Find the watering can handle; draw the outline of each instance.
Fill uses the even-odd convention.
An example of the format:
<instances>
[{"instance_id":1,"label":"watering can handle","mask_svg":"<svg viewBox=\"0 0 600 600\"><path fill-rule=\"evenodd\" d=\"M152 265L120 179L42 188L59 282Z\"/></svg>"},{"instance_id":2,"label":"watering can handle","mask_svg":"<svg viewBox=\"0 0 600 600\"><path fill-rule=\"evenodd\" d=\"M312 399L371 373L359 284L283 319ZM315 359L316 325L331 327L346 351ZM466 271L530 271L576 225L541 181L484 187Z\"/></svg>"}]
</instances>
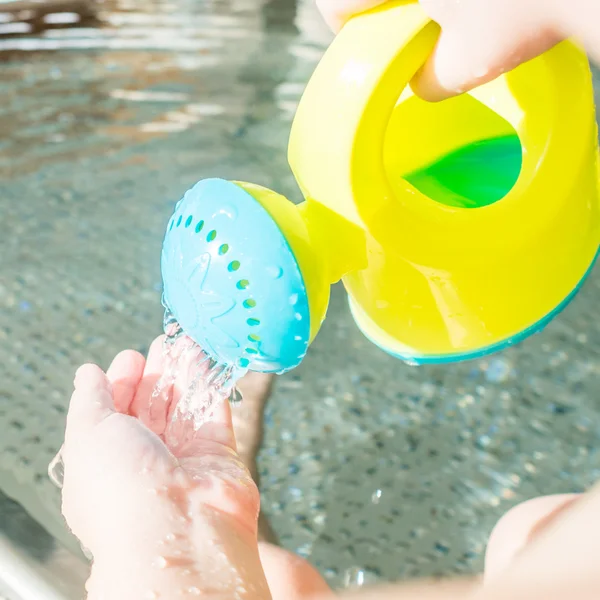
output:
<instances>
[{"instance_id":1,"label":"watering can handle","mask_svg":"<svg viewBox=\"0 0 600 600\"><path fill-rule=\"evenodd\" d=\"M415 0L394 0L350 20L336 38L317 67L300 102L292 128L288 152L290 165L306 198L319 201L351 222L361 224L365 220L360 210L378 211L388 202L391 192L386 180L382 150L389 120L401 94L431 54L439 36L439 26L430 19ZM587 138L594 114L589 65L584 53L568 41L535 61L523 72L523 67L471 92L474 97L502 117L515 129L525 150L522 169L523 186L536 174L541 158L546 156L550 143L562 154L562 176L568 173L570 157L564 154L564 147L573 147L573 140ZM359 206L361 193L369 196L369 206Z\"/></svg>"}]
</instances>

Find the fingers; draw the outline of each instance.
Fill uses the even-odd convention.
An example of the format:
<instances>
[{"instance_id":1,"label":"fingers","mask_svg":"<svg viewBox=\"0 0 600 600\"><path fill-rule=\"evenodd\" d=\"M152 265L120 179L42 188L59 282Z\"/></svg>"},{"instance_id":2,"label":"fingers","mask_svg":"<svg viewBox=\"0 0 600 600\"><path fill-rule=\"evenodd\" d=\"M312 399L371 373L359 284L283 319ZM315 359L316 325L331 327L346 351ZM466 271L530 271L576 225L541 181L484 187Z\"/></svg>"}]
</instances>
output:
<instances>
[{"instance_id":1,"label":"fingers","mask_svg":"<svg viewBox=\"0 0 600 600\"><path fill-rule=\"evenodd\" d=\"M442 32L434 53L412 82L413 91L428 101L439 101L462 93L489 82L506 72L550 49L563 38L554 25L556 18L543 2L515 0L506 0L490 2L478 0L449 1L445 0L420 0L421 6L429 16L441 26ZM317 5L328 25L337 33L351 17L383 4L382 0L317 0Z\"/></svg>"},{"instance_id":2,"label":"fingers","mask_svg":"<svg viewBox=\"0 0 600 600\"><path fill-rule=\"evenodd\" d=\"M167 430L165 437L170 448L180 456L192 456L206 441L215 442L234 450L236 449L229 401L223 398L218 387L211 383L208 379L215 374L209 370L210 362L199 347L195 346L184 353L179 361L178 372L174 385L173 398L167 417ZM195 425L203 421L205 422L198 429Z\"/></svg>"},{"instance_id":3,"label":"fingers","mask_svg":"<svg viewBox=\"0 0 600 600\"><path fill-rule=\"evenodd\" d=\"M226 399L218 402L215 408L211 420L202 425L198 430L194 432L191 442L185 451L188 456L195 453L197 449L203 447L204 442L208 441L217 443L230 449L237 452L235 437L233 431L230 402Z\"/></svg>"},{"instance_id":4,"label":"fingers","mask_svg":"<svg viewBox=\"0 0 600 600\"><path fill-rule=\"evenodd\" d=\"M254 479L258 483L259 477L256 460L257 455L263 440L265 407L272 391L275 379L275 375L256 372L248 372L238 383L237 387L242 397L242 401L231 407L233 427L236 443L240 456L250 471Z\"/></svg>"},{"instance_id":5,"label":"fingers","mask_svg":"<svg viewBox=\"0 0 600 600\"><path fill-rule=\"evenodd\" d=\"M136 392L144 371L146 360L141 354L132 350L125 350L117 355L112 362L107 372L107 376L112 385L113 393L114 407L118 413L128 414Z\"/></svg>"},{"instance_id":6,"label":"fingers","mask_svg":"<svg viewBox=\"0 0 600 600\"><path fill-rule=\"evenodd\" d=\"M202 396L206 389L204 383L209 373L209 360L207 356L198 345L194 344L189 338L182 338L177 349L177 369L173 384L173 401L170 408L169 416L180 402L187 402L191 400L192 395L201 396L195 399L194 404L198 406L207 404L206 399Z\"/></svg>"},{"instance_id":7,"label":"fingers","mask_svg":"<svg viewBox=\"0 0 600 600\"><path fill-rule=\"evenodd\" d=\"M163 347L165 336L158 336L151 345L148 354L142 376L130 406L130 410L131 414L137 417L148 427L156 433L162 434L162 431L157 431L151 422L150 413L150 407L153 391L164 370L165 364L165 359Z\"/></svg>"},{"instance_id":8,"label":"fingers","mask_svg":"<svg viewBox=\"0 0 600 600\"><path fill-rule=\"evenodd\" d=\"M563 494L537 498L524 503L509 511L498 523L491 534L486 553L485 576L487 582L492 581L501 576L524 548L559 516L562 512L573 504L580 496L575 494Z\"/></svg>"},{"instance_id":9,"label":"fingers","mask_svg":"<svg viewBox=\"0 0 600 600\"><path fill-rule=\"evenodd\" d=\"M154 398L151 413L152 420L156 425L157 429L161 429L168 447L179 456L184 442L188 442L194 435L194 424L200 411L209 404L206 398L201 397L201 393L205 390L202 377L208 369L208 358L197 345L189 338L183 336L172 346L166 369L171 371L170 382L170 389L165 391L160 398Z\"/></svg>"},{"instance_id":10,"label":"fingers","mask_svg":"<svg viewBox=\"0 0 600 600\"><path fill-rule=\"evenodd\" d=\"M434 53L412 83L414 91L428 101L438 101L468 91L493 79L548 50L560 41L561 37L553 28L547 11L541 10L539 3L519 0L506 0L491 2L482 2L478 0L464 0L460 2L447 2L443 0L420 0L421 5L431 18L441 26L442 32Z\"/></svg>"},{"instance_id":11,"label":"fingers","mask_svg":"<svg viewBox=\"0 0 600 600\"><path fill-rule=\"evenodd\" d=\"M65 446L69 445L70 440L74 437L84 438L91 433L91 430L109 416L115 412L110 383L104 373L97 365L87 364L79 368L76 374L74 383L75 389L72 395L67 418L67 427L65 439Z\"/></svg>"},{"instance_id":12,"label":"fingers","mask_svg":"<svg viewBox=\"0 0 600 600\"><path fill-rule=\"evenodd\" d=\"M486 30L476 30L458 28L443 30L433 54L414 79L411 85L416 94L429 101L436 102L469 91L492 80L550 49L561 40L550 30L539 29L534 32L513 33L511 37L504 37L495 33L488 35Z\"/></svg>"},{"instance_id":13,"label":"fingers","mask_svg":"<svg viewBox=\"0 0 600 600\"><path fill-rule=\"evenodd\" d=\"M328 26L335 32L338 33L348 20L357 14L363 13L384 3L387 0L317 0L317 6Z\"/></svg>"},{"instance_id":14,"label":"fingers","mask_svg":"<svg viewBox=\"0 0 600 600\"><path fill-rule=\"evenodd\" d=\"M249 371L245 376L241 378L237 386L243 398L249 398L249 397L265 399L269 397L273 388L275 380L275 375Z\"/></svg>"}]
</instances>

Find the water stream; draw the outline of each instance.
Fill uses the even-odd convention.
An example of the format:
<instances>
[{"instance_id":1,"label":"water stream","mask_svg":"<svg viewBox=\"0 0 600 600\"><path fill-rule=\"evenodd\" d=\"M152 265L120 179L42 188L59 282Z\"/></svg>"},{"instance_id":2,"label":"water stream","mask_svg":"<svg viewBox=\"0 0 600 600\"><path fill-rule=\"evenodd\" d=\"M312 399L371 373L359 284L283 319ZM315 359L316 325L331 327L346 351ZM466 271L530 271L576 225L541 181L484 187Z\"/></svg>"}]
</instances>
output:
<instances>
[{"instance_id":1,"label":"water stream","mask_svg":"<svg viewBox=\"0 0 600 600\"><path fill-rule=\"evenodd\" d=\"M163 348L164 367L162 375L155 386L150 399L149 412L150 419L159 419L166 409L167 415L167 424L164 436L169 448L175 448L184 443L204 424L214 419L216 411L221 403L228 399L235 402L241 401L241 396L235 385L246 371L238 367L217 362L211 357L197 344L186 335L171 312L166 307L164 319L164 330L166 335Z\"/></svg>"}]
</instances>

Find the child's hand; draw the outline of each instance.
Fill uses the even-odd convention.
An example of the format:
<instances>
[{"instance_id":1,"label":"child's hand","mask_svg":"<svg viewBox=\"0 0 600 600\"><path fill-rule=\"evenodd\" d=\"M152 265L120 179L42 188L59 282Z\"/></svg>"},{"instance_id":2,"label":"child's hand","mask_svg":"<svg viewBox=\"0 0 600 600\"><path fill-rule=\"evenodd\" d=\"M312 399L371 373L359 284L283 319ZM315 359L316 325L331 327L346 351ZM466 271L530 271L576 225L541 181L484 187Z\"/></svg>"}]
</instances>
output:
<instances>
[{"instance_id":1,"label":"child's hand","mask_svg":"<svg viewBox=\"0 0 600 600\"><path fill-rule=\"evenodd\" d=\"M505 72L549 49L562 38L555 26L555 5L561 0L420 0L420 4L430 17L441 25L442 32L435 52L413 83L414 90L427 100L438 100L467 91L478 85L488 82ZM382 4L382 0L316 0L326 21L337 32L352 16Z\"/></svg>"},{"instance_id":2,"label":"child's hand","mask_svg":"<svg viewBox=\"0 0 600 600\"><path fill-rule=\"evenodd\" d=\"M237 457L228 402L222 402L214 421L201 427L192 440L175 454L167 446L160 435L149 430L132 412L148 415L151 392L164 367L161 338L152 345L147 362L138 352L126 351L116 357L106 375L95 365L84 365L77 373L68 417L63 456L64 464L63 513L73 532L94 556L94 566L88 588L91 598L173 598L175 589L183 598L201 595L261 599L269 597L258 556L256 530L259 501L258 492L247 471ZM178 394L187 389L192 369L184 365L174 387L172 398L176 403ZM162 423L166 424L170 406L163 405Z\"/></svg>"}]
</instances>

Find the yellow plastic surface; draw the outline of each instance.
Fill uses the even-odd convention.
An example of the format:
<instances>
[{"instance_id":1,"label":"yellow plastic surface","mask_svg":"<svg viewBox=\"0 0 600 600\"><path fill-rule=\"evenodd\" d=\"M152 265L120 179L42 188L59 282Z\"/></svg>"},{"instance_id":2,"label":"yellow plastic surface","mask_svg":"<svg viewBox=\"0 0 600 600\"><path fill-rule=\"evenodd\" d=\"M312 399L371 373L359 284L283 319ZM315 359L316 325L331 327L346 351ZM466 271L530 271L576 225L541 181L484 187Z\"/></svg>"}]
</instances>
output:
<instances>
[{"instance_id":1,"label":"yellow plastic surface","mask_svg":"<svg viewBox=\"0 0 600 600\"><path fill-rule=\"evenodd\" d=\"M554 310L573 292L593 262L600 240L597 136L590 69L584 52L570 41L471 93L439 104L429 104L414 96L406 87L430 54L440 32L415 2L394 2L350 21L337 37L316 70L301 101L291 132L289 156L291 167L308 202L300 209L309 224L321 222L320 230L310 229L332 283L342 275L358 324L371 339L392 353L420 356L468 354L502 342L535 325ZM516 132L523 148L522 169L515 185L502 200L481 208L456 208L430 199L406 181L406 175L468 144ZM316 271L303 271L308 289L319 289L323 284L310 281Z\"/></svg>"},{"instance_id":2,"label":"yellow plastic surface","mask_svg":"<svg viewBox=\"0 0 600 600\"><path fill-rule=\"evenodd\" d=\"M309 344L313 341L318 332L327 312L330 294L330 280L327 268L327 262L319 252L319 248L314 244L310 236L307 222L302 217L298 207L281 195L267 188L251 183L235 181L236 184L252 196L269 214L279 226L294 256L304 280L308 300L310 319L310 333Z\"/></svg>"}]
</instances>

